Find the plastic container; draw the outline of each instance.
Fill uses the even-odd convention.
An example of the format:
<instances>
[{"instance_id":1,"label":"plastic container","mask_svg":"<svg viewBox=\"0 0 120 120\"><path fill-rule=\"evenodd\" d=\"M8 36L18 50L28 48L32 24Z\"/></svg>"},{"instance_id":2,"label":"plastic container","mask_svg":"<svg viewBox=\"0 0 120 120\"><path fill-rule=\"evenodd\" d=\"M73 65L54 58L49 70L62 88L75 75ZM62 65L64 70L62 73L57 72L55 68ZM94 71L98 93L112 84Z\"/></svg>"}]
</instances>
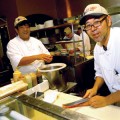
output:
<instances>
[{"instance_id":1,"label":"plastic container","mask_svg":"<svg viewBox=\"0 0 120 120\"><path fill-rule=\"evenodd\" d=\"M20 75L21 77L21 72L17 69L16 69L13 74L13 81L15 82L19 81Z\"/></svg>"},{"instance_id":2,"label":"plastic container","mask_svg":"<svg viewBox=\"0 0 120 120\"><path fill-rule=\"evenodd\" d=\"M32 79L31 75L27 74L23 77L25 77L25 80L28 85L28 89L31 88L32 88Z\"/></svg>"},{"instance_id":3,"label":"plastic container","mask_svg":"<svg viewBox=\"0 0 120 120\"><path fill-rule=\"evenodd\" d=\"M32 79L32 86L36 86L37 84L37 77L35 73L30 73L30 75Z\"/></svg>"},{"instance_id":4,"label":"plastic container","mask_svg":"<svg viewBox=\"0 0 120 120\"><path fill-rule=\"evenodd\" d=\"M37 76L37 80L38 84L43 82L42 75L38 74Z\"/></svg>"}]
</instances>

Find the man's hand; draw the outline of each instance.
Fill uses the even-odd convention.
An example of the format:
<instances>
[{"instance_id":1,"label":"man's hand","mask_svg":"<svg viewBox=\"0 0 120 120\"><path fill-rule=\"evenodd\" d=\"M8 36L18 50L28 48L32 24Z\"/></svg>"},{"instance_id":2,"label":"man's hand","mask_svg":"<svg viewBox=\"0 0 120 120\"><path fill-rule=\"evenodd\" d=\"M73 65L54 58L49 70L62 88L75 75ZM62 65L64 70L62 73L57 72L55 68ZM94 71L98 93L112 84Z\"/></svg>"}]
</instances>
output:
<instances>
[{"instance_id":1,"label":"man's hand","mask_svg":"<svg viewBox=\"0 0 120 120\"><path fill-rule=\"evenodd\" d=\"M52 61L53 57L53 56L46 54L39 54L38 56L39 60L44 60L45 62L50 63Z\"/></svg>"},{"instance_id":2,"label":"man's hand","mask_svg":"<svg viewBox=\"0 0 120 120\"><path fill-rule=\"evenodd\" d=\"M88 89L83 97L84 98L90 98L95 95L97 94L97 90L93 88L92 89Z\"/></svg>"},{"instance_id":3,"label":"man's hand","mask_svg":"<svg viewBox=\"0 0 120 120\"><path fill-rule=\"evenodd\" d=\"M89 105L95 108L107 106L105 105L109 105L107 103L107 98L105 97L96 95L96 96L93 97L89 99Z\"/></svg>"}]
</instances>

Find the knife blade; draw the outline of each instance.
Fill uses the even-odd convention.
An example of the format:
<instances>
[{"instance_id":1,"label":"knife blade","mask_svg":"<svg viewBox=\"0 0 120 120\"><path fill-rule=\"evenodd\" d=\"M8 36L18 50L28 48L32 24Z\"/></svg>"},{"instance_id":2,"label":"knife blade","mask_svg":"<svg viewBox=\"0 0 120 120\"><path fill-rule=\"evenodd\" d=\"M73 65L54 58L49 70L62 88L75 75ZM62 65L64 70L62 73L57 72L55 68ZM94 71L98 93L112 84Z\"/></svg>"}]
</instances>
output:
<instances>
[{"instance_id":1,"label":"knife blade","mask_svg":"<svg viewBox=\"0 0 120 120\"><path fill-rule=\"evenodd\" d=\"M88 101L90 99L86 98L85 98L72 102L64 104L63 105L64 108L70 108L75 107L79 105Z\"/></svg>"}]
</instances>

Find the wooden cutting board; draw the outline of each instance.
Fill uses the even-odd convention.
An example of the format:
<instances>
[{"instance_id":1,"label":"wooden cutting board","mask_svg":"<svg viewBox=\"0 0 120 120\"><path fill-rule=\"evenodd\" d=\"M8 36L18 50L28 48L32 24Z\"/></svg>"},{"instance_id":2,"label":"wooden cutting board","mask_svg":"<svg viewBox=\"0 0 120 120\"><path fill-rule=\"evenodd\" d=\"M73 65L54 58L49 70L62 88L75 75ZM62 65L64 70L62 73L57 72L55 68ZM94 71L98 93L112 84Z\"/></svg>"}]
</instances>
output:
<instances>
[{"instance_id":1,"label":"wooden cutting board","mask_svg":"<svg viewBox=\"0 0 120 120\"><path fill-rule=\"evenodd\" d=\"M1 99L12 94L16 92L22 91L27 89L28 84L23 82L24 81L19 81L14 83L1 87L0 90L0 99Z\"/></svg>"}]
</instances>

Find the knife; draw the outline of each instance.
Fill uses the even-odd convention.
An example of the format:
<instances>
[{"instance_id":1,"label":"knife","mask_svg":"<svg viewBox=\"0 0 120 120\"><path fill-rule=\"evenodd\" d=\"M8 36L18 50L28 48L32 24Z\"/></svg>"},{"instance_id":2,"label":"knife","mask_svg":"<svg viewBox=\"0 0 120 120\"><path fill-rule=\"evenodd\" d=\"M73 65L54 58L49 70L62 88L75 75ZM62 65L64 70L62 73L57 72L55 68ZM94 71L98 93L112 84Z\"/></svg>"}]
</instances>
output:
<instances>
[{"instance_id":1,"label":"knife","mask_svg":"<svg viewBox=\"0 0 120 120\"><path fill-rule=\"evenodd\" d=\"M63 104L64 109L65 108L69 108L76 107L81 104L86 102L90 99L86 98L85 98L72 102L65 104Z\"/></svg>"}]
</instances>

